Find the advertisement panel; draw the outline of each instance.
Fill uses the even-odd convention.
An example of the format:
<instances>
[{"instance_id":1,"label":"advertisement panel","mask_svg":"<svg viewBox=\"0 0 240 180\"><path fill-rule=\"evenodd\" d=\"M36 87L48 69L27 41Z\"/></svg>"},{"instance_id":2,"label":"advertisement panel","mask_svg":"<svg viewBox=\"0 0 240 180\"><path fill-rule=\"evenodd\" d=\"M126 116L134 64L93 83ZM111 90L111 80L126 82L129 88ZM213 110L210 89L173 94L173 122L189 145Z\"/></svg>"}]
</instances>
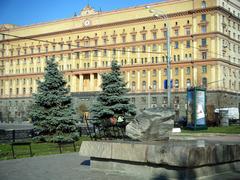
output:
<instances>
[{"instance_id":1,"label":"advertisement panel","mask_svg":"<svg viewBox=\"0 0 240 180\"><path fill-rule=\"evenodd\" d=\"M207 128L206 123L206 90L201 88L194 87L187 90L187 127L191 129L205 129Z\"/></svg>"},{"instance_id":2,"label":"advertisement panel","mask_svg":"<svg viewBox=\"0 0 240 180\"><path fill-rule=\"evenodd\" d=\"M196 93L196 125L206 125L206 121L205 106L205 91L197 90Z\"/></svg>"},{"instance_id":3,"label":"advertisement panel","mask_svg":"<svg viewBox=\"0 0 240 180\"><path fill-rule=\"evenodd\" d=\"M193 126L194 124L193 108L193 104L194 106L193 102L194 96L193 98L194 93L193 92L195 91L188 90L187 93L187 125L189 126Z\"/></svg>"}]
</instances>

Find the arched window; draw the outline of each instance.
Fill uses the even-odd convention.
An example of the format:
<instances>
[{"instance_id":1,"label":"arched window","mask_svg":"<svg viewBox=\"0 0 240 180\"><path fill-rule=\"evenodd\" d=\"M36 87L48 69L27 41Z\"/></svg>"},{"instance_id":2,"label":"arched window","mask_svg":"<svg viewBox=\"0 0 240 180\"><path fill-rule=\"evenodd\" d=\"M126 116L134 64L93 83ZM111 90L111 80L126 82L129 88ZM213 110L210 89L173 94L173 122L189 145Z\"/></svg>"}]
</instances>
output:
<instances>
[{"instance_id":1,"label":"arched window","mask_svg":"<svg viewBox=\"0 0 240 180\"><path fill-rule=\"evenodd\" d=\"M187 79L187 83L185 84L187 84L187 88L190 88L191 86L191 80L189 79Z\"/></svg>"},{"instance_id":2,"label":"arched window","mask_svg":"<svg viewBox=\"0 0 240 180\"><path fill-rule=\"evenodd\" d=\"M30 86L30 94L32 94L33 90L32 86L31 88Z\"/></svg>"},{"instance_id":3,"label":"arched window","mask_svg":"<svg viewBox=\"0 0 240 180\"><path fill-rule=\"evenodd\" d=\"M131 87L132 91L134 91L136 90L136 84L134 80L132 83L132 89Z\"/></svg>"},{"instance_id":4,"label":"arched window","mask_svg":"<svg viewBox=\"0 0 240 180\"><path fill-rule=\"evenodd\" d=\"M143 81L142 84L142 91L146 91L146 81Z\"/></svg>"},{"instance_id":5,"label":"arched window","mask_svg":"<svg viewBox=\"0 0 240 180\"><path fill-rule=\"evenodd\" d=\"M204 77L202 79L202 86L206 88L207 88L207 79L208 78Z\"/></svg>"},{"instance_id":6,"label":"arched window","mask_svg":"<svg viewBox=\"0 0 240 180\"><path fill-rule=\"evenodd\" d=\"M155 79L153 82L153 91L156 91L157 89L157 81Z\"/></svg>"},{"instance_id":7,"label":"arched window","mask_svg":"<svg viewBox=\"0 0 240 180\"><path fill-rule=\"evenodd\" d=\"M175 88L178 89L179 87L179 80L177 78L175 81Z\"/></svg>"},{"instance_id":8,"label":"arched window","mask_svg":"<svg viewBox=\"0 0 240 180\"><path fill-rule=\"evenodd\" d=\"M202 1L202 8L206 8L206 1Z\"/></svg>"}]
</instances>

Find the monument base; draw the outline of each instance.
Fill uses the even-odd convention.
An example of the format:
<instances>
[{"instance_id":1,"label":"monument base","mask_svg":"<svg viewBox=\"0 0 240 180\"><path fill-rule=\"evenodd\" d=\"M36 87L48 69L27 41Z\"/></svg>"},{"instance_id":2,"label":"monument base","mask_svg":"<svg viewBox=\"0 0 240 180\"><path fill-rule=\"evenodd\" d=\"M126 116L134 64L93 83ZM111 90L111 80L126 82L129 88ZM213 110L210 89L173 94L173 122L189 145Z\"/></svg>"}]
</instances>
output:
<instances>
[{"instance_id":1,"label":"monument base","mask_svg":"<svg viewBox=\"0 0 240 180\"><path fill-rule=\"evenodd\" d=\"M239 172L240 166L240 144L210 144L207 142L202 140L188 141L171 141L164 141L147 143L139 142L108 142L86 141L82 143L80 150L80 155L85 156L89 156L91 161L91 168L100 170L122 172L146 179L159 178L185 179L183 178L191 179L220 174L227 172Z\"/></svg>"}]
</instances>

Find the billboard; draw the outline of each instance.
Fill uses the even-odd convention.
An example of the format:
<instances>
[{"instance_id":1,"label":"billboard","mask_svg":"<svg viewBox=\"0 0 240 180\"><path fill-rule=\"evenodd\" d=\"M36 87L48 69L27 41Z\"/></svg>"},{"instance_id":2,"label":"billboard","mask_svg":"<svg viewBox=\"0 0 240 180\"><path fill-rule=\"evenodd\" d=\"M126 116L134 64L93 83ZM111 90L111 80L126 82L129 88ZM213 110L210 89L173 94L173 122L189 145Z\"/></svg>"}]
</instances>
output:
<instances>
[{"instance_id":1,"label":"billboard","mask_svg":"<svg viewBox=\"0 0 240 180\"><path fill-rule=\"evenodd\" d=\"M187 89L187 127L191 128L192 129L205 129L206 127L206 90L204 89L194 87L194 88Z\"/></svg>"}]
</instances>

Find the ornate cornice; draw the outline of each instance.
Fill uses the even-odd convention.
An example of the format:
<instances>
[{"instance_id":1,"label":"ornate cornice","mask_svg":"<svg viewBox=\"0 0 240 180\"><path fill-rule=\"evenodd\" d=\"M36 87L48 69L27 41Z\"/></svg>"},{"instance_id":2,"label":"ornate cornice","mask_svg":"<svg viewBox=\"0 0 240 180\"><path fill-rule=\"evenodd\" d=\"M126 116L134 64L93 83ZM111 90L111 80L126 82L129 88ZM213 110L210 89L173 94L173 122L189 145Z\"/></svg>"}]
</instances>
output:
<instances>
[{"instance_id":1,"label":"ornate cornice","mask_svg":"<svg viewBox=\"0 0 240 180\"><path fill-rule=\"evenodd\" d=\"M142 22L155 20L159 19L163 19L162 17L158 18L151 16L149 17L147 17L134 19L123 21L116 22L103 24L98 25L94 25L86 27L76 28L67 30L59 31L48 33L41 34L30 36L25 36L25 39L31 38L35 38L54 35L67 33L71 32L91 30L96 29L100 29L106 27L123 25L127 24L128 25L132 23L137 23ZM238 18L234 16L223 8L221 7L216 6L214 7L208 7L210 8L192 10L167 14L168 18L172 18L180 16L184 16L191 15L204 12L215 11L219 11L224 12L235 18L236 18L237 21L240 21L239 18ZM4 42L9 41L7 42L19 40L22 38L15 38L13 39L8 39L0 41L0 42Z\"/></svg>"}]
</instances>

